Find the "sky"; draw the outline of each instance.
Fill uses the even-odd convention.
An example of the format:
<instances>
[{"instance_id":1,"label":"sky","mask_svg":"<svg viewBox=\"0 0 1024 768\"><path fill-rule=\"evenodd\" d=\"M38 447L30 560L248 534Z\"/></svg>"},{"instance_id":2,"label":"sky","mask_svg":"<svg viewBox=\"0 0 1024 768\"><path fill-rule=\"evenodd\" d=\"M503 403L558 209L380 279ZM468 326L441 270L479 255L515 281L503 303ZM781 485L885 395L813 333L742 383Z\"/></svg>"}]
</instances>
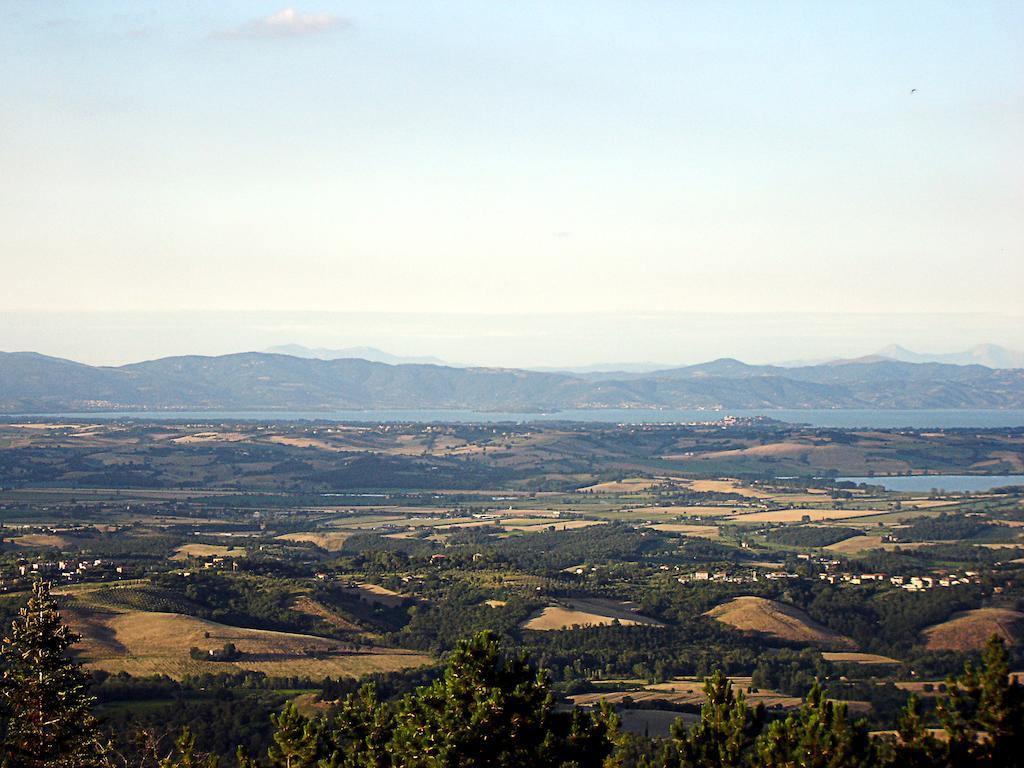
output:
<instances>
[{"instance_id":1,"label":"sky","mask_svg":"<svg viewBox=\"0 0 1024 768\"><path fill-rule=\"evenodd\" d=\"M30 348L98 363L189 352L217 353L287 342L332 346L370 344L468 362L544 365L656 359L675 363L725 355L782 359L812 358L899 343L938 352L987 341L1024 347L1024 4L1017 2L687 2L683 0L379 0L301 3L0 0L0 345L0 350Z\"/></svg>"}]
</instances>

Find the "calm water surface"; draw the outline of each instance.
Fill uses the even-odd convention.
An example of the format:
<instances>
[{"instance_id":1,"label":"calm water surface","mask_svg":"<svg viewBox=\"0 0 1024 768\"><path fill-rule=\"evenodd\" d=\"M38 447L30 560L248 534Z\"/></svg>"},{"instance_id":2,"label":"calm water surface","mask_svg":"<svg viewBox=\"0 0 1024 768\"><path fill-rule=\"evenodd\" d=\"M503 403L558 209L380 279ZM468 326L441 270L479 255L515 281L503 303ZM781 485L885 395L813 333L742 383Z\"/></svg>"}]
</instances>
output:
<instances>
[{"instance_id":1,"label":"calm water surface","mask_svg":"<svg viewBox=\"0 0 1024 768\"><path fill-rule=\"evenodd\" d=\"M849 477L837 478L838 480L879 485L891 491L902 492L928 492L934 489L947 492L984 492L1000 486L1024 485L1024 475L920 475L918 476L872 477Z\"/></svg>"}]
</instances>

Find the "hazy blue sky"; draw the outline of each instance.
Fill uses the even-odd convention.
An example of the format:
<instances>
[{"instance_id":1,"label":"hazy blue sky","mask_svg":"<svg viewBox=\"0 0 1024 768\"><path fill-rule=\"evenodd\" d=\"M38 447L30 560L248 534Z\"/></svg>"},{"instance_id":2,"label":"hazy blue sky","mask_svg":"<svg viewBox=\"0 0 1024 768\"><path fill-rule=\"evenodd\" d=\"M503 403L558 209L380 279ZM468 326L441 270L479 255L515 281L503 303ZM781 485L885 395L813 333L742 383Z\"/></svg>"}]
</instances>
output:
<instances>
[{"instance_id":1,"label":"hazy blue sky","mask_svg":"<svg viewBox=\"0 0 1024 768\"><path fill-rule=\"evenodd\" d=\"M500 317L556 315L713 312L861 314L893 340L939 350L971 341L1015 341L1024 316L1024 2L690 2L663 0L462 0L272 3L0 0L0 310L365 312L360 339L295 331L297 343L379 343L391 326L371 322L395 312L473 316L472 334L502 336ZM224 334L239 318L205 334L163 332L159 349L251 343ZM652 357L651 339L626 336L602 358ZM723 353L737 339L756 340L764 322L728 323L720 329ZM0 329L0 349L22 343L26 315ZM100 357L103 340L79 333L82 357ZM459 355L459 351L397 342L408 353ZM957 325L955 313L985 314L985 322ZM710 322L702 341L712 346L719 330ZM580 358L582 349L567 341L563 354Z\"/></svg>"}]
</instances>

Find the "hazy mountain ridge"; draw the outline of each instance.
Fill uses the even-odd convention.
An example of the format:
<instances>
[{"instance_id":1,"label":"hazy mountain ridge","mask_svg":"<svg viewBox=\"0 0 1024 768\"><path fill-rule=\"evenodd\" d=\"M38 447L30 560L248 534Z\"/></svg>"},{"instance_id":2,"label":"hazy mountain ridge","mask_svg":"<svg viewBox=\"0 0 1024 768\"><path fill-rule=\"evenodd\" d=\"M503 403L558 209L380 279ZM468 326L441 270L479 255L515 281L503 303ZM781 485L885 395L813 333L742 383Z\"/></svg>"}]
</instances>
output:
<instances>
[{"instance_id":1,"label":"hazy mountain ridge","mask_svg":"<svg viewBox=\"0 0 1024 768\"><path fill-rule=\"evenodd\" d=\"M392 365L409 364L423 364L444 365L454 367L463 367L433 356L403 356L390 353L375 347L365 346L360 346L335 349L320 347L311 348L300 344L285 344L266 348L264 352L270 354L282 354L300 358L325 360L348 359L360 359L372 362L378 362Z\"/></svg>"},{"instance_id":2,"label":"hazy mountain ridge","mask_svg":"<svg viewBox=\"0 0 1024 768\"><path fill-rule=\"evenodd\" d=\"M912 363L922 363L929 362L962 365L978 364L991 368L1001 368L1005 369L1024 368L1024 352L1015 351L993 344L979 344L960 352L931 354L914 352L899 345L892 344L879 351L877 355L893 360Z\"/></svg>"},{"instance_id":3,"label":"hazy mountain ridge","mask_svg":"<svg viewBox=\"0 0 1024 768\"><path fill-rule=\"evenodd\" d=\"M498 368L462 368L423 364L392 365L357 359L324 360L265 353L242 353L212 357L186 356L165 358L116 367L96 367L33 353L0 353L0 411L10 413L109 410L331 410L385 408L544 411L579 408L1024 408L1024 370L994 370L980 365L956 366L937 363L917 364L875 359L791 368L749 365L729 358L647 374L626 374L610 378Z\"/></svg>"}]
</instances>

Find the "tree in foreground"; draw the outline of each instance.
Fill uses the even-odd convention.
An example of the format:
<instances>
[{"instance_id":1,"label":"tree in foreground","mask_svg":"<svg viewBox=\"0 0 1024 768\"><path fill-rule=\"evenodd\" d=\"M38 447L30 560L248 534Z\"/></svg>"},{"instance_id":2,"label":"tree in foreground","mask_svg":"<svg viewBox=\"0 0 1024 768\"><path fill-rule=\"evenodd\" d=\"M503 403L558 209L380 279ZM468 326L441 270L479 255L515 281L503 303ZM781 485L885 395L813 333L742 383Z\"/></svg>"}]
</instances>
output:
<instances>
[{"instance_id":1,"label":"tree in foreground","mask_svg":"<svg viewBox=\"0 0 1024 768\"><path fill-rule=\"evenodd\" d=\"M84 768L99 764L103 752L98 726L92 714L93 698L88 693L88 677L81 667L67 656L68 649L80 639L62 621L47 583L36 582L26 606L12 623L8 635L2 640L3 673L0 679L0 704L6 724L2 753L3 765L13 768Z\"/></svg>"},{"instance_id":2,"label":"tree in foreground","mask_svg":"<svg viewBox=\"0 0 1024 768\"><path fill-rule=\"evenodd\" d=\"M399 706L391 750L397 764L411 768L447 768L479 766L512 767L529 766L601 766L613 747L609 735L613 726L599 715L597 720L585 712L556 713L547 673L532 669L525 654L510 658L504 656L499 640L492 633L485 632L458 644L441 679L405 698Z\"/></svg>"},{"instance_id":3,"label":"tree in foreground","mask_svg":"<svg viewBox=\"0 0 1024 768\"><path fill-rule=\"evenodd\" d=\"M410 694L394 705L379 701L368 686L344 700L334 721L328 724L309 721L292 708L275 717L275 744L269 755L271 765L298 768L315 765L324 768L600 768L607 763L615 745L618 718L606 707L594 714L578 709L557 713L547 674L532 669L525 654L510 658L506 656L497 637L488 631L458 644L441 679ZM256 764L244 757L246 767Z\"/></svg>"},{"instance_id":4,"label":"tree in foreground","mask_svg":"<svg viewBox=\"0 0 1024 768\"><path fill-rule=\"evenodd\" d=\"M747 706L743 692L734 693L731 681L719 669L704 685L705 701L702 706L699 721L688 730L683 720L677 719L671 730L671 738L664 749L663 764L667 768L731 768L744 765L753 750L756 737L760 733L764 718L763 706L752 710Z\"/></svg>"},{"instance_id":5,"label":"tree in foreground","mask_svg":"<svg viewBox=\"0 0 1024 768\"><path fill-rule=\"evenodd\" d=\"M218 757L211 755L201 756L196 754L196 740L190 729L186 726L175 741L174 746L175 754L159 760L157 768L218 768L219 764Z\"/></svg>"},{"instance_id":6,"label":"tree in foreground","mask_svg":"<svg viewBox=\"0 0 1024 768\"><path fill-rule=\"evenodd\" d=\"M1009 657L1003 641L993 634L986 645L980 670L968 661L962 675L947 682L947 694L937 702L937 716L945 738L933 738L916 712L916 702L912 700L901 716L898 744L895 749L894 765L906 768L929 766L965 768L1024 768L1024 687L1009 676Z\"/></svg>"},{"instance_id":7,"label":"tree in foreground","mask_svg":"<svg viewBox=\"0 0 1024 768\"><path fill-rule=\"evenodd\" d=\"M342 702L332 727L325 732L329 753L323 768L389 768L392 764L389 745L395 726L395 715L393 710L379 701L373 685L364 685L358 692L347 697Z\"/></svg>"},{"instance_id":8,"label":"tree in foreground","mask_svg":"<svg viewBox=\"0 0 1024 768\"><path fill-rule=\"evenodd\" d=\"M869 768L878 764L878 758L864 722L847 719L845 704L830 701L820 683L816 682L799 710L783 719L773 721L756 742L756 764L761 768Z\"/></svg>"},{"instance_id":9,"label":"tree in foreground","mask_svg":"<svg viewBox=\"0 0 1024 768\"><path fill-rule=\"evenodd\" d=\"M319 736L317 724L300 714L294 702L288 702L280 713L271 716L271 721L274 728L274 744L268 749L268 761L271 768L315 768L317 762L319 747Z\"/></svg>"}]
</instances>

